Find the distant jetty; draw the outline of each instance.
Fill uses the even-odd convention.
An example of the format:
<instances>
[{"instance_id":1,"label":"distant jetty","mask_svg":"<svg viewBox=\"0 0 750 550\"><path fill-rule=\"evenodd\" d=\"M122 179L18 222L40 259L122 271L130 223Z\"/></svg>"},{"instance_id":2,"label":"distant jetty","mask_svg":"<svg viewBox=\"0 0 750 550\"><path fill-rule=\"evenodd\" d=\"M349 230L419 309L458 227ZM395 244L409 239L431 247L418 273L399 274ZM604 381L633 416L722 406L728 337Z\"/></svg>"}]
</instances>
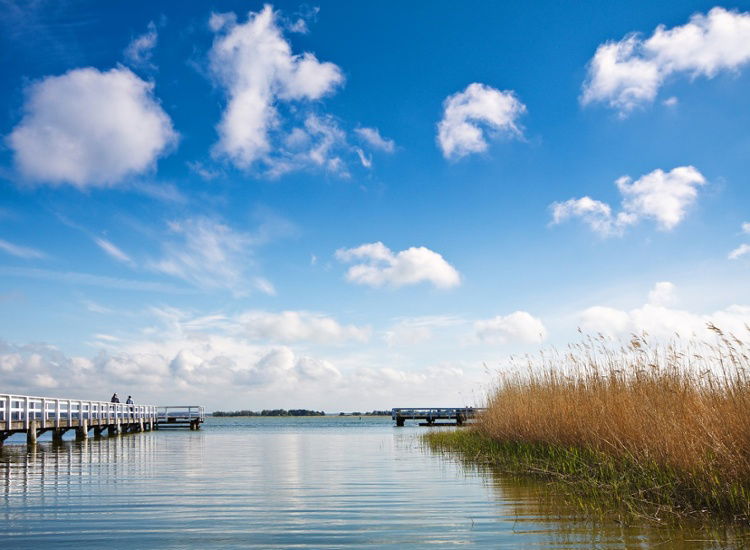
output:
<instances>
[{"instance_id":1,"label":"distant jetty","mask_svg":"<svg viewBox=\"0 0 750 550\"><path fill-rule=\"evenodd\" d=\"M227 411L214 411L211 416L218 417L290 417L313 416L325 416L325 412L305 409L292 409L288 410L284 409L272 409L270 410L255 411L249 410Z\"/></svg>"},{"instance_id":2,"label":"distant jetty","mask_svg":"<svg viewBox=\"0 0 750 550\"><path fill-rule=\"evenodd\" d=\"M391 416L391 410L375 410L367 412L361 412L357 411L351 412L327 413L323 411L319 411L304 409L271 409L269 410L255 411L249 410L227 411L214 411L211 415L215 417L292 417L315 416L328 416Z\"/></svg>"}]
</instances>

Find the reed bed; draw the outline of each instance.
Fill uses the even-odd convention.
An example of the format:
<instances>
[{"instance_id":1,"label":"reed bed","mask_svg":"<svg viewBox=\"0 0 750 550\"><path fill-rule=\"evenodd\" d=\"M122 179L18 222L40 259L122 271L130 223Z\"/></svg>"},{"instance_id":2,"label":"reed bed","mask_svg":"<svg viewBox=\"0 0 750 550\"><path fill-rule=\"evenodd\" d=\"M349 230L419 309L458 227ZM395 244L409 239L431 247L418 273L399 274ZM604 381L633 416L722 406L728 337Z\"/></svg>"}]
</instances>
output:
<instances>
[{"instance_id":1,"label":"reed bed","mask_svg":"<svg viewBox=\"0 0 750 550\"><path fill-rule=\"evenodd\" d=\"M715 338L709 341L684 341L677 338L668 343L653 343L645 336L634 336L629 342L617 345L605 337L588 338L562 352L552 351L514 362L514 369L501 375L489 398L488 408L473 428L447 433L430 433L426 439L434 447L459 451L469 459L489 463L509 472L530 474L558 481L574 493L597 497L593 506L619 506L638 514L652 517L709 515L747 522L750 515L750 344L709 324Z\"/></svg>"}]
</instances>

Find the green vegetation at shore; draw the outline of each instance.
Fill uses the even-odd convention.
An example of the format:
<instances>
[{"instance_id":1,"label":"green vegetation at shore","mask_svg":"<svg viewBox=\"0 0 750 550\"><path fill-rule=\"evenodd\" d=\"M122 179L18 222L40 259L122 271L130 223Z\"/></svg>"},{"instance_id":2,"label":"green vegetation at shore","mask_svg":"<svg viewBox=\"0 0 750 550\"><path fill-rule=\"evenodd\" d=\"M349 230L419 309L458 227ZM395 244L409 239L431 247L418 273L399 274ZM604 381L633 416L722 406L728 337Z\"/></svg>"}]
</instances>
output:
<instances>
[{"instance_id":1,"label":"green vegetation at shore","mask_svg":"<svg viewBox=\"0 0 750 550\"><path fill-rule=\"evenodd\" d=\"M501 377L489 400L488 408L473 427L449 432L430 432L424 436L431 448L458 453L466 462L485 465L499 472L536 476L552 482L570 496L583 498L580 505L602 511L613 509L658 520L688 517L708 517L747 522L750 514L750 345L713 327L717 337L716 343L678 342L667 345L649 344L644 337L634 338L628 345L616 347L604 338L589 339L563 353L545 353L537 359L525 358L523 368Z\"/></svg>"},{"instance_id":2,"label":"green vegetation at shore","mask_svg":"<svg viewBox=\"0 0 750 550\"><path fill-rule=\"evenodd\" d=\"M273 409L271 410L253 411L249 410L229 411L214 411L211 416L218 417L279 417L292 416L296 417L301 416L325 416L325 412L305 409L292 409L288 410L284 409Z\"/></svg>"}]
</instances>

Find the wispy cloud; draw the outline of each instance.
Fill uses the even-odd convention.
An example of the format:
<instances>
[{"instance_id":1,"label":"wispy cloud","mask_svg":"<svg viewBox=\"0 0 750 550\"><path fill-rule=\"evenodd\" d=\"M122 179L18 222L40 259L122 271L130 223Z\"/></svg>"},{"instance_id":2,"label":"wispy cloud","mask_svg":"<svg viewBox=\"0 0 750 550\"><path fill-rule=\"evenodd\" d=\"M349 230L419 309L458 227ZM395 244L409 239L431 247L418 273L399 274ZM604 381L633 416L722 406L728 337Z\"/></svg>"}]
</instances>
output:
<instances>
[{"instance_id":1,"label":"wispy cloud","mask_svg":"<svg viewBox=\"0 0 750 550\"><path fill-rule=\"evenodd\" d=\"M731 251L728 256L728 259L735 260L750 253L750 244L741 244L736 248Z\"/></svg>"},{"instance_id":2,"label":"wispy cloud","mask_svg":"<svg viewBox=\"0 0 750 550\"><path fill-rule=\"evenodd\" d=\"M393 140L382 137L378 129L376 128L363 127L355 129L355 132L357 136L372 148L387 153L393 153L395 150L395 143Z\"/></svg>"},{"instance_id":3,"label":"wispy cloud","mask_svg":"<svg viewBox=\"0 0 750 550\"><path fill-rule=\"evenodd\" d=\"M136 37L129 43L124 52L126 60L135 67L152 67L151 61L154 49L157 45L158 35L155 23L152 20L148 25L145 33Z\"/></svg>"},{"instance_id":4,"label":"wispy cloud","mask_svg":"<svg viewBox=\"0 0 750 550\"><path fill-rule=\"evenodd\" d=\"M741 257L750 254L750 244L743 243L731 251L728 256L728 259L733 260L739 259ZM741 232L744 234L750 234L750 222L745 222L741 224Z\"/></svg>"},{"instance_id":5,"label":"wispy cloud","mask_svg":"<svg viewBox=\"0 0 750 550\"><path fill-rule=\"evenodd\" d=\"M0 250L17 257L28 259L42 259L48 257L45 253L33 248L17 245L2 239L0 239Z\"/></svg>"},{"instance_id":6,"label":"wispy cloud","mask_svg":"<svg viewBox=\"0 0 750 550\"><path fill-rule=\"evenodd\" d=\"M97 237L94 237L94 242L106 253L117 261L130 266L135 266L135 262L129 256L113 243L105 239Z\"/></svg>"},{"instance_id":7,"label":"wispy cloud","mask_svg":"<svg viewBox=\"0 0 750 550\"><path fill-rule=\"evenodd\" d=\"M255 255L257 248L275 239L288 235L294 229L291 223L268 212L260 212L263 220L254 232L240 231L217 219L206 217L198 217L168 222L169 236L163 243L163 256L149 263L151 269L183 280L194 286L207 290L227 290L236 296L246 296L254 290L273 295L275 290L271 282L259 275Z\"/></svg>"},{"instance_id":8,"label":"wispy cloud","mask_svg":"<svg viewBox=\"0 0 750 550\"><path fill-rule=\"evenodd\" d=\"M262 311L250 311L241 314L236 320L242 327L241 333L254 340L269 340L279 342L310 341L321 343L340 343L348 341L365 342L369 339L371 331L369 327L360 327L352 325L342 325L330 316L304 311L285 311L278 313Z\"/></svg>"},{"instance_id":9,"label":"wispy cloud","mask_svg":"<svg viewBox=\"0 0 750 550\"><path fill-rule=\"evenodd\" d=\"M110 277L77 272L59 271L31 268L4 267L0 265L0 275L30 278L53 281L62 283L94 286L124 290L132 290L150 292L183 293L189 293L189 290L176 287L165 283Z\"/></svg>"},{"instance_id":10,"label":"wispy cloud","mask_svg":"<svg viewBox=\"0 0 750 550\"><path fill-rule=\"evenodd\" d=\"M82 302L85 307L89 312L103 314L107 314L114 313L114 310L98 303L92 300L83 300Z\"/></svg>"}]
</instances>

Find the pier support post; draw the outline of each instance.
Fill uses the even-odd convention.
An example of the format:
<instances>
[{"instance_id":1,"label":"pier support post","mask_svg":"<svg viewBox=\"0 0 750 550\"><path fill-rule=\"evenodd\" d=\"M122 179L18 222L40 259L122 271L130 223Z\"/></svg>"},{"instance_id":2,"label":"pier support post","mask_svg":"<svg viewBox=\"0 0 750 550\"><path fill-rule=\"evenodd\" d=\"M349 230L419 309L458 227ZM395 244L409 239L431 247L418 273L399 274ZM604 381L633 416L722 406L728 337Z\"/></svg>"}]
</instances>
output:
<instances>
[{"instance_id":1,"label":"pier support post","mask_svg":"<svg viewBox=\"0 0 750 550\"><path fill-rule=\"evenodd\" d=\"M405 418L399 415L399 416L396 417L396 426L399 427L403 427L405 422Z\"/></svg>"},{"instance_id":2,"label":"pier support post","mask_svg":"<svg viewBox=\"0 0 750 550\"><path fill-rule=\"evenodd\" d=\"M139 432L143 432L145 431L144 424L143 419L139 420L138 429Z\"/></svg>"},{"instance_id":3,"label":"pier support post","mask_svg":"<svg viewBox=\"0 0 750 550\"><path fill-rule=\"evenodd\" d=\"M59 444L63 442L63 437L64 433L68 430L64 429L56 429L52 430L52 435L53 443Z\"/></svg>"},{"instance_id":4,"label":"pier support post","mask_svg":"<svg viewBox=\"0 0 750 550\"><path fill-rule=\"evenodd\" d=\"M102 434L105 428L105 426L98 426L94 427L94 436L97 437L101 437Z\"/></svg>"},{"instance_id":5,"label":"pier support post","mask_svg":"<svg viewBox=\"0 0 750 550\"><path fill-rule=\"evenodd\" d=\"M116 423L108 426L108 435L110 436L114 436L119 435L119 425L120 424Z\"/></svg>"},{"instance_id":6,"label":"pier support post","mask_svg":"<svg viewBox=\"0 0 750 550\"><path fill-rule=\"evenodd\" d=\"M27 445L37 445L37 435L38 437L37 429L38 431L37 424L37 420L33 419L29 421L29 426L27 432Z\"/></svg>"},{"instance_id":7,"label":"pier support post","mask_svg":"<svg viewBox=\"0 0 750 550\"><path fill-rule=\"evenodd\" d=\"M463 424L463 416L461 413L457 413L456 418L456 422L458 426L462 426Z\"/></svg>"},{"instance_id":8,"label":"pier support post","mask_svg":"<svg viewBox=\"0 0 750 550\"><path fill-rule=\"evenodd\" d=\"M3 444L6 438L7 439L11 434L12 436L12 432L11 432L4 431L0 432L0 446L1 448Z\"/></svg>"},{"instance_id":9,"label":"pier support post","mask_svg":"<svg viewBox=\"0 0 750 550\"><path fill-rule=\"evenodd\" d=\"M88 439L88 423L86 419L81 421L81 425L76 428L76 441L82 441Z\"/></svg>"}]
</instances>

